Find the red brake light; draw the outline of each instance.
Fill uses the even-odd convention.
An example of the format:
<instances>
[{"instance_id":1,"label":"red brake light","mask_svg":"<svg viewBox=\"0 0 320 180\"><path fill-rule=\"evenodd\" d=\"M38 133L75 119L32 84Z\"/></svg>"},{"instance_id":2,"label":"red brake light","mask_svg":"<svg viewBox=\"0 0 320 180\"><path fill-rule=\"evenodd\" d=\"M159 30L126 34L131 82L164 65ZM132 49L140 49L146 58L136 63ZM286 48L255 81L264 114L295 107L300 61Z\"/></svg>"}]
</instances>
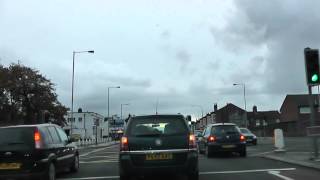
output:
<instances>
[{"instance_id":1,"label":"red brake light","mask_svg":"<svg viewBox=\"0 0 320 180\"><path fill-rule=\"evenodd\" d=\"M41 136L39 130L38 132L38 128L34 133L35 148L38 149L42 148L41 147Z\"/></svg>"},{"instance_id":2,"label":"red brake light","mask_svg":"<svg viewBox=\"0 0 320 180\"><path fill-rule=\"evenodd\" d=\"M120 149L122 151L128 151L128 138L124 136L121 138Z\"/></svg>"},{"instance_id":3,"label":"red brake light","mask_svg":"<svg viewBox=\"0 0 320 180\"><path fill-rule=\"evenodd\" d=\"M216 141L216 137L214 136L209 136L208 139L209 142L212 142Z\"/></svg>"},{"instance_id":4,"label":"red brake light","mask_svg":"<svg viewBox=\"0 0 320 180\"><path fill-rule=\"evenodd\" d=\"M193 149L197 148L196 138L195 137L193 134L190 134L189 137L189 149Z\"/></svg>"},{"instance_id":5,"label":"red brake light","mask_svg":"<svg viewBox=\"0 0 320 180\"><path fill-rule=\"evenodd\" d=\"M240 141L242 142L246 140L245 137L246 136L240 135Z\"/></svg>"}]
</instances>

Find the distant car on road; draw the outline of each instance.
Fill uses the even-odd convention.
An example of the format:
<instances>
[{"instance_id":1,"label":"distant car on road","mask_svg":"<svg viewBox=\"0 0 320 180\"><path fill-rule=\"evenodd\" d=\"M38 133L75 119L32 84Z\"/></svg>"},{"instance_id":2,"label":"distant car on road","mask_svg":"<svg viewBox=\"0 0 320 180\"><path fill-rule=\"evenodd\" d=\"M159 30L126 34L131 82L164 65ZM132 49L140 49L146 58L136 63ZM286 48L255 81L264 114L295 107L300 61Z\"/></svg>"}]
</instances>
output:
<instances>
[{"instance_id":1,"label":"distant car on road","mask_svg":"<svg viewBox=\"0 0 320 180\"><path fill-rule=\"evenodd\" d=\"M77 172L79 168L79 153L76 146L68 138L65 132L59 126L52 124L42 124L38 125L26 125L16 126L0 127L0 179L5 179L26 178L31 179L56 180L56 172L68 169L73 172Z\"/></svg>"},{"instance_id":2,"label":"distant car on road","mask_svg":"<svg viewBox=\"0 0 320 180\"><path fill-rule=\"evenodd\" d=\"M136 116L131 119L128 124L120 143L119 165L120 177L121 180L129 179L133 176L138 175L151 175L167 173L172 173L174 174L179 173L187 175L189 180L198 180L199 176L197 146L195 136L191 133L186 120L183 115L150 115L148 116Z\"/></svg>"},{"instance_id":3,"label":"distant car on road","mask_svg":"<svg viewBox=\"0 0 320 180\"><path fill-rule=\"evenodd\" d=\"M203 131L201 130L196 130L195 129L194 134L196 138L197 144L199 141L200 137L202 137L202 135Z\"/></svg>"},{"instance_id":4,"label":"distant car on road","mask_svg":"<svg viewBox=\"0 0 320 180\"><path fill-rule=\"evenodd\" d=\"M245 136L241 134L240 130L235 124L229 123L218 123L216 124L211 124L206 127L203 134L204 134L199 143L199 151L202 155L204 153L208 156L206 157L210 157L214 154L220 152L237 152L241 155L239 156L245 157L246 155L246 141Z\"/></svg>"},{"instance_id":5,"label":"distant car on road","mask_svg":"<svg viewBox=\"0 0 320 180\"><path fill-rule=\"evenodd\" d=\"M247 144L248 143L250 143L254 145L257 145L257 139L256 135L253 134L249 129L245 128L240 128L241 133L245 136Z\"/></svg>"}]
</instances>

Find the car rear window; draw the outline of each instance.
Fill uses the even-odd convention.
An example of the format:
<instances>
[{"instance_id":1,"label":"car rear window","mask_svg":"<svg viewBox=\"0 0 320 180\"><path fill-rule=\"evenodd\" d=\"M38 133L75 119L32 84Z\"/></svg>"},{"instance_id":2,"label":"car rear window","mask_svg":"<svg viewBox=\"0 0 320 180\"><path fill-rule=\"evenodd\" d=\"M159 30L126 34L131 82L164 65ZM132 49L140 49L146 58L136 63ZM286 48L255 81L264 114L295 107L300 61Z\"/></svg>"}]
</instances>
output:
<instances>
[{"instance_id":1,"label":"car rear window","mask_svg":"<svg viewBox=\"0 0 320 180\"><path fill-rule=\"evenodd\" d=\"M149 118L133 118L130 123L128 129L127 135L132 136L162 136L179 135L183 135L188 134L189 131L186 124L185 120L182 118L175 118L167 117L169 118L164 117L164 118L161 117L157 118L151 117Z\"/></svg>"},{"instance_id":2,"label":"car rear window","mask_svg":"<svg viewBox=\"0 0 320 180\"><path fill-rule=\"evenodd\" d=\"M33 136L34 132L34 128L28 127L23 127L19 128L1 128L0 131L0 150L29 150L33 148L34 148L34 140Z\"/></svg>"},{"instance_id":3,"label":"car rear window","mask_svg":"<svg viewBox=\"0 0 320 180\"><path fill-rule=\"evenodd\" d=\"M229 134L234 134L239 133L239 129L236 126L232 125L223 125L221 126L213 126L212 129L212 134L218 135Z\"/></svg>"},{"instance_id":4,"label":"car rear window","mask_svg":"<svg viewBox=\"0 0 320 180\"><path fill-rule=\"evenodd\" d=\"M245 133L250 134L251 132L247 129L240 129L241 133Z\"/></svg>"}]
</instances>

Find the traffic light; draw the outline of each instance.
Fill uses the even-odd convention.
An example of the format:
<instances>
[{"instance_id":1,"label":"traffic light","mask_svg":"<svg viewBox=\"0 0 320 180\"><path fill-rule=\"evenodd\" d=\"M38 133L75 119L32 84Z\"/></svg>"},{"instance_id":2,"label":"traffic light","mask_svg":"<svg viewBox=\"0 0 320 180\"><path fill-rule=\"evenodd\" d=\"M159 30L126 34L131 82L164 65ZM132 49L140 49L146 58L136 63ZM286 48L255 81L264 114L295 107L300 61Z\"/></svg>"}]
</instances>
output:
<instances>
[{"instance_id":1,"label":"traffic light","mask_svg":"<svg viewBox=\"0 0 320 180\"><path fill-rule=\"evenodd\" d=\"M306 72L307 84L312 86L313 85L317 85L320 83L320 79L319 62L319 53L318 49L314 49L306 48L304 49L305 59L305 64Z\"/></svg>"}]
</instances>

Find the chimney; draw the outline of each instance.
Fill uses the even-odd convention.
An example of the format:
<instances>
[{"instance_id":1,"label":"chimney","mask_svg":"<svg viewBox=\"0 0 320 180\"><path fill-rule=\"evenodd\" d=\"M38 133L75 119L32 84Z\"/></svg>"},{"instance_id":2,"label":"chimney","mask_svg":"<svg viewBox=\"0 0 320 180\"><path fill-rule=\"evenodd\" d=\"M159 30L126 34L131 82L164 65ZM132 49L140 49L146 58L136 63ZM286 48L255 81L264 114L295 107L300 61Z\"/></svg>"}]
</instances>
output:
<instances>
[{"instance_id":1,"label":"chimney","mask_svg":"<svg viewBox=\"0 0 320 180\"><path fill-rule=\"evenodd\" d=\"M217 103L215 103L214 106L214 112L217 112L218 108Z\"/></svg>"},{"instance_id":2,"label":"chimney","mask_svg":"<svg viewBox=\"0 0 320 180\"><path fill-rule=\"evenodd\" d=\"M257 106L255 104L253 107L253 113L256 114L257 114Z\"/></svg>"}]
</instances>

